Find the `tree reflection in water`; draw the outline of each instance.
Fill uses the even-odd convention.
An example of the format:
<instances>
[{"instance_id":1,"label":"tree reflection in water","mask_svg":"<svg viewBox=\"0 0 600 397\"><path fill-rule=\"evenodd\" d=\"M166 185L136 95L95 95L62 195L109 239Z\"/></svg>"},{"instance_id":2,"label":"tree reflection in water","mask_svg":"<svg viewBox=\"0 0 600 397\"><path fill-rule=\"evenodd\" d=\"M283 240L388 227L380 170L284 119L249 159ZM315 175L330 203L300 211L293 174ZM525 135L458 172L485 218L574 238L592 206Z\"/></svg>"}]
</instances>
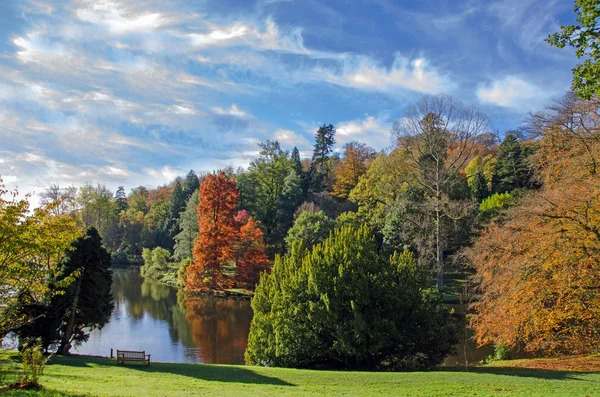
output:
<instances>
[{"instance_id":1,"label":"tree reflection in water","mask_svg":"<svg viewBox=\"0 0 600 397\"><path fill-rule=\"evenodd\" d=\"M181 362L195 362L229 364L242 364L252 313L249 301L211 296L188 296L181 290L141 277L137 268L128 270L115 270L113 278L113 294L115 298L115 309L107 327L98 332L94 331L89 341L78 349L78 353L106 355L111 347L147 349L158 360Z\"/></svg>"}]
</instances>

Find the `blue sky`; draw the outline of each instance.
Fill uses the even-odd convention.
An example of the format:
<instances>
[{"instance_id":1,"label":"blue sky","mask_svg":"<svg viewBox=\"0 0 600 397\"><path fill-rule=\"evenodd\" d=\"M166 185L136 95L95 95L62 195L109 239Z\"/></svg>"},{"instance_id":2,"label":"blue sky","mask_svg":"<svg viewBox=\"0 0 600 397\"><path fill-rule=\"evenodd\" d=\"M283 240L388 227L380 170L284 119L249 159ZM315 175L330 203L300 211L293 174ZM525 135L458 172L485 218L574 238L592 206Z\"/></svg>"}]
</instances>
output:
<instances>
[{"instance_id":1,"label":"blue sky","mask_svg":"<svg viewBox=\"0 0 600 397\"><path fill-rule=\"evenodd\" d=\"M22 192L39 192L52 183L65 185L103 182L112 188L163 184L191 169L201 172L228 166L246 166L257 153L257 143L267 139L278 139L284 148L297 147L308 157L318 124L332 123L338 128L338 147L356 139L380 150L390 145L390 127L406 105L427 94L446 93L478 106L490 116L492 128L501 132L518 126L526 115L566 92L576 60L571 51L552 48L542 39L575 19L570 0L437 1L348 0L329 1L307 0L144 0L5 0L0 2L0 173L9 187L18 186Z\"/></svg>"}]
</instances>

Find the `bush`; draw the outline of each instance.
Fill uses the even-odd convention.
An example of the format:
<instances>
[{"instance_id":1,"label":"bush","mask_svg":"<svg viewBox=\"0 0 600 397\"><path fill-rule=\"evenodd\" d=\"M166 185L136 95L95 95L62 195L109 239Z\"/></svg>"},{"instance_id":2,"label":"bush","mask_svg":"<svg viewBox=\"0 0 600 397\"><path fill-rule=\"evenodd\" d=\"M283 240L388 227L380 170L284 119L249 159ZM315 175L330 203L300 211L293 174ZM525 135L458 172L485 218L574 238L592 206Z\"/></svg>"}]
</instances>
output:
<instances>
[{"instance_id":1,"label":"bush","mask_svg":"<svg viewBox=\"0 0 600 397\"><path fill-rule=\"evenodd\" d=\"M511 194L507 192L505 193L496 193L483 200L480 204L479 209L480 214L480 218L482 222L488 222L496 218L499 214L502 209L508 207L511 201Z\"/></svg>"},{"instance_id":2,"label":"bush","mask_svg":"<svg viewBox=\"0 0 600 397\"><path fill-rule=\"evenodd\" d=\"M45 356L42 352L41 344L38 340L36 343L27 344L27 346L20 352L20 356L22 364L22 374L19 375L13 387L21 389L33 389L38 390L42 388L39 382L40 377L43 375L43 369L49 358Z\"/></svg>"},{"instance_id":3,"label":"bush","mask_svg":"<svg viewBox=\"0 0 600 397\"><path fill-rule=\"evenodd\" d=\"M499 345L495 346L494 353L486 358L486 362L505 360L510 360L514 359L516 355L515 351L511 348L505 345Z\"/></svg>"},{"instance_id":4,"label":"bush","mask_svg":"<svg viewBox=\"0 0 600 397\"><path fill-rule=\"evenodd\" d=\"M455 325L449 310L438 301L424 295L426 277L418 267L412 254L407 251L387 258L378 252L376 240L367 225L357 229L348 226L337 230L326 240L309 251L303 248L301 241L294 243L287 257L277 257L271 275L263 273L252 300L253 316L245 358L248 364L285 367L399 370L430 368L441 363L446 356L454 352L454 346L458 342Z\"/></svg>"}]
</instances>

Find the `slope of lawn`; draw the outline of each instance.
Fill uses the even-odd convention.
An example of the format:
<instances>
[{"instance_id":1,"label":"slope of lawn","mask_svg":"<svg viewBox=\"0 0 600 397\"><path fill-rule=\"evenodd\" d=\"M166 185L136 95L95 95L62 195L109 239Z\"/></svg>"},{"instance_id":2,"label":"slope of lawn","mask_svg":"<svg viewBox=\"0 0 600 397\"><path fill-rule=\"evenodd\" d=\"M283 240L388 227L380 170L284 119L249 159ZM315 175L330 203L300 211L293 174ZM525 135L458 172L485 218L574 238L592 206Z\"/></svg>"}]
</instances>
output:
<instances>
[{"instance_id":1,"label":"slope of lawn","mask_svg":"<svg viewBox=\"0 0 600 397\"><path fill-rule=\"evenodd\" d=\"M478 367L466 372L456 369L446 369L428 372L387 373L322 371L216 365L154 363L149 367L142 367L135 364L116 366L114 360L102 358L54 356L46 367L42 379L43 391L0 390L0 395L7 396L224 396L278 396L404 396L514 396L518 395L537 396L600 396L600 372L583 372L590 370L599 371L600 356L579 360L588 363L581 366L562 370L548 369L543 360L535 362L532 368L526 368L528 360L518 360L519 367L506 367L512 362L497 362L492 366ZM18 368L15 353L0 355L0 375L6 384L15 376L11 373Z\"/></svg>"}]
</instances>

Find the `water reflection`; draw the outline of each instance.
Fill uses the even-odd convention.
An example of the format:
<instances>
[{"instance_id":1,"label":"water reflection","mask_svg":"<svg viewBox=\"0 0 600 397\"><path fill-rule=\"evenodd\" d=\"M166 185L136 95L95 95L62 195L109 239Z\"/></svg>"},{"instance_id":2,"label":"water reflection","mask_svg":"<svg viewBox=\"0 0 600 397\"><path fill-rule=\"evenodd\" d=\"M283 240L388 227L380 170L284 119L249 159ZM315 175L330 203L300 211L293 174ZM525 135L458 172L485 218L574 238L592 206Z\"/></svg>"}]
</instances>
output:
<instances>
[{"instance_id":1,"label":"water reflection","mask_svg":"<svg viewBox=\"0 0 600 397\"><path fill-rule=\"evenodd\" d=\"M121 349L144 350L152 355L152 360L172 362L198 362L205 363L242 364L252 313L249 301L205 296L188 296L174 288L141 277L136 269L130 270L115 270L113 278L113 294L115 298L115 309L109 322L103 330L91 332L89 341L76 349L77 353L108 356L111 349Z\"/></svg>"},{"instance_id":2,"label":"water reflection","mask_svg":"<svg viewBox=\"0 0 600 397\"><path fill-rule=\"evenodd\" d=\"M111 348L115 349L144 350L152 355L152 360L170 362L186 362L232 364L242 364L252 315L249 301L205 296L188 296L179 290L141 277L138 270L115 270L113 278L113 294L115 298L115 309L109 322L103 330L91 332L89 341L76 349L77 353L108 356ZM471 339L466 344L466 352L470 364L476 364L492 353L493 348L478 348ZM457 346L458 354L445 360L444 365L464 365L464 344ZM460 305L451 305L457 312L461 312Z\"/></svg>"}]
</instances>

